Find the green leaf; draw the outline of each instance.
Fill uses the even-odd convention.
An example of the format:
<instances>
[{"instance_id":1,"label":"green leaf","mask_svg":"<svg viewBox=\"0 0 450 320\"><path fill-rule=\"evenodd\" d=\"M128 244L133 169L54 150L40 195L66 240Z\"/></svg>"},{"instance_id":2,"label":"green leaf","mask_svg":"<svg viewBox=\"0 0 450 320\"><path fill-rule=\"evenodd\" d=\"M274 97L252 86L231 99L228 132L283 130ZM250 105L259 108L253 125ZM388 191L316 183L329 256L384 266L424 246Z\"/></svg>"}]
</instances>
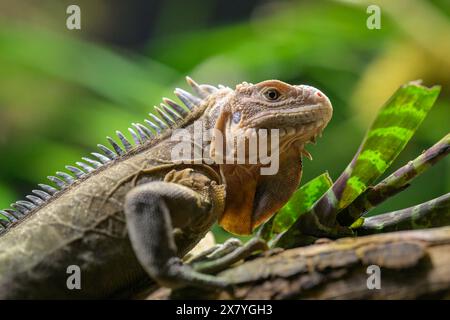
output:
<instances>
[{"instance_id":1,"label":"green leaf","mask_svg":"<svg viewBox=\"0 0 450 320\"><path fill-rule=\"evenodd\" d=\"M332 186L332 180L327 172L326 172L305 184L296 191L287 203L283 206L275 217L273 227L273 231L277 233L281 233L291 226L298 218L302 214L312 207L315 202Z\"/></svg>"},{"instance_id":2,"label":"green leaf","mask_svg":"<svg viewBox=\"0 0 450 320\"><path fill-rule=\"evenodd\" d=\"M332 185L332 180L327 171L321 175L311 180L302 186L294 193L290 199L278 212L274 217L263 226L260 234L265 240L269 240L279 234L286 230L297 220L299 216L306 212Z\"/></svg>"},{"instance_id":3,"label":"green leaf","mask_svg":"<svg viewBox=\"0 0 450 320\"><path fill-rule=\"evenodd\" d=\"M354 221L354 223L349 227L352 229L357 229L361 227L364 223L365 219L362 217L361 217Z\"/></svg>"},{"instance_id":4,"label":"green leaf","mask_svg":"<svg viewBox=\"0 0 450 320\"><path fill-rule=\"evenodd\" d=\"M440 86L435 86L429 89L416 82L410 82L399 89L382 108L379 112L374 122L367 133L358 152L355 157L335 184L333 188L334 194L341 194L338 198L337 209L340 210L346 207L372 183L384 173L404 148L426 116L431 109L440 92Z\"/></svg>"}]
</instances>

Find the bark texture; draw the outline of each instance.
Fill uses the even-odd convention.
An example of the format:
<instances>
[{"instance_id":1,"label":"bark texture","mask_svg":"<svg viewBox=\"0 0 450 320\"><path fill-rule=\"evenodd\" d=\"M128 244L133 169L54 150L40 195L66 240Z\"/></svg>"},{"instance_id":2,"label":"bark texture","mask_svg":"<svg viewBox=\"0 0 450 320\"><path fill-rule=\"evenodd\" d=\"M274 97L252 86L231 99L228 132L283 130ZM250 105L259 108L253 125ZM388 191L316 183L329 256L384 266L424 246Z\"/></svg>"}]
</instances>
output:
<instances>
[{"instance_id":1,"label":"bark texture","mask_svg":"<svg viewBox=\"0 0 450 320\"><path fill-rule=\"evenodd\" d=\"M445 299L450 298L450 226L432 229L396 232L353 238L344 238L333 241L324 241L313 245L286 250L276 249L264 253L252 259L221 272L217 275L227 279L234 284L234 289L229 292L224 291L212 293L203 292L196 289L188 288L171 293L168 289L159 289L148 296L148 299L200 298L219 299L403 299L434 298ZM378 265L381 271L381 289L368 289L367 281L370 276L367 272L367 266Z\"/></svg>"}]
</instances>

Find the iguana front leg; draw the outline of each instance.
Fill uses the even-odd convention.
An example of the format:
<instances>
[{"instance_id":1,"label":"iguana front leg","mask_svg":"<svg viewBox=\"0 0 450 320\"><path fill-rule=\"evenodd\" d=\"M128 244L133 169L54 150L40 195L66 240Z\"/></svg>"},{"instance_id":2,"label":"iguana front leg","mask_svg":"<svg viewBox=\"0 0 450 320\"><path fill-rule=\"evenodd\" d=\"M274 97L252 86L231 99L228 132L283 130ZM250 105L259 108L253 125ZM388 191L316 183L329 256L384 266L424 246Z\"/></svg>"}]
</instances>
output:
<instances>
[{"instance_id":1,"label":"iguana front leg","mask_svg":"<svg viewBox=\"0 0 450 320\"><path fill-rule=\"evenodd\" d=\"M124 210L126 215L127 226L132 246L140 263L150 276L161 285L172 288L178 288L186 286L192 286L216 288L227 288L227 283L219 278L197 272L191 267L182 263L181 259L177 258L177 249L174 238L174 230L184 228L199 219L207 219L214 210L212 201L208 201L208 196L218 196L213 192L218 186L203 175L194 172L190 168L179 172L172 172L168 174L170 180L179 182L152 182L140 185L131 190L126 197Z\"/></svg>"}]
</instances>

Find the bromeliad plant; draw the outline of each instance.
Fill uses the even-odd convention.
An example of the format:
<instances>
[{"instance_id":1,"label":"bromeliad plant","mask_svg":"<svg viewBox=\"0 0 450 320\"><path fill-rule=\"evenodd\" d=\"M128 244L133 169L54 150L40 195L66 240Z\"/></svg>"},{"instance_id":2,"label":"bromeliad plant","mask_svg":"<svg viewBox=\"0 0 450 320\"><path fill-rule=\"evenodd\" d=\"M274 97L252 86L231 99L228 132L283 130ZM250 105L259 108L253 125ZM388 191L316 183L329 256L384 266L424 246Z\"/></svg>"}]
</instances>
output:
<instances>
[{"instance_id":1,"label":"bromeliad plant","mask_svg":"<svg viewBox=\"0 0 450 320\"><path fill-rule=\"evenodd\" d=\"M450 193L424 203L405 209L370 217L365 217L369 211L384 201L407 188L413 179L447 155L450 150L450 133L433 146L374 186L375 181L389 168L394 160L404 148L431 109L440 91L440 86L426 88L416 81L407 84L398 89L381 109L365 137L352 161L334 183L326 172L300 187L283 208L259 230L259 236L268 241L272 247L282 247L287 248L310 244L320 237L332 238L381 232L441 226L450 224Z\"/></svg>"}]
</instances>

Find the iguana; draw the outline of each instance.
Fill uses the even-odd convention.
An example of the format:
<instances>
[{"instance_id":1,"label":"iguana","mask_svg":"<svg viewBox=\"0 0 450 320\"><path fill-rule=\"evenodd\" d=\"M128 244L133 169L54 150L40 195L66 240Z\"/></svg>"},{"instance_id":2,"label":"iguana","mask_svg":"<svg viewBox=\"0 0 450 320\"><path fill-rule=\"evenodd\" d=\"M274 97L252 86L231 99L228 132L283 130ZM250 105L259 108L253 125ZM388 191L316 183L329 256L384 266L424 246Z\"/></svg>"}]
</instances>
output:
<instances>
[{"instance_id":1,"label":"iguana","mask_svg":"<svg viewBox=\"0 0 450 320\"><path fill-rule=\"evenodd\" d=\"M69 172L59 172L48 178L55 186L43 184L24 200L13 203L10 209L0 210L0 298L50 298L81 297L85 298L114 297L124 289L133 287L151 278L164 287L179 288L190 285L204 287L227 287L226 281L183 263L181 258L198 243L216 221L225 229L236 234L248 234L272 215L286 202L299 184L302 170L302 155L309 155L304 148L305 143L315 141L331 118L333 109L328 98L319 90L307 85L292 85L276 80L269 80L254 84L244 82L233 89L223 86L200 85L187 77L194 94L177 88L174 93L185 106L164 97L160 107L154 107L159 117L151 113L145 124L135 123L129 128L134 144L120 132L115 132L122 145L107 136L111 148L98 144L103 153L91 153L97 159L85 158L75 166L65 166ZM260 169L265 166L260 160L255 163L221 163L215 160L230 137L251 135L263 129L279 129L279 169L274 175L262 175ZM209 141L202 141L201 146L189 137L189 144L210 151L194 161L173 161L172 152L179 142L171 138L176 129L184 129L187 136L195 136L195 127L199 122L202 130L215 129ZM237 242L230 241L231 246L221 248L222 261L234 262L259 246L257 240L228 252ZM69 290L66 284L67 268L72 265L78 266L81 271L82 290ZM213 261L203 271L207 272L217 267Z\"/></svg>"}]
</instances>

